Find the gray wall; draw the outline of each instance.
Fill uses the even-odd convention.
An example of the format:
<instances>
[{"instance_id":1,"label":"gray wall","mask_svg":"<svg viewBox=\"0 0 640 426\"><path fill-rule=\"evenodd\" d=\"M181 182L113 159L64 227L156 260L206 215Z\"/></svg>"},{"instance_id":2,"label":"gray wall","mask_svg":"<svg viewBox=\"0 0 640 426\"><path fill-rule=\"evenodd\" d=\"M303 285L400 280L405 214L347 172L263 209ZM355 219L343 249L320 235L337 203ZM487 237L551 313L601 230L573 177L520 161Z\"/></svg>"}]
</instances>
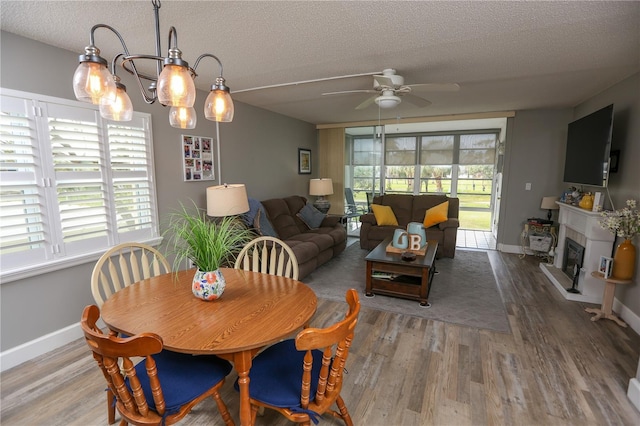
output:
<instances>
[{"instance_id":1,"label":"gray wall","mask_svg":"<svg viewBox=\"0 0 640 426\"><path fill-rule=\"evenodd\" d=\"M567 124L572 118L572 109L560 110L533 110L517 111L515 117L508 119L502 196L500 210L500 226L498 237L498 244L521 246L520 236L526 219L532 217L546 217L547 211L539 209L543 196L555 196L561 194L564 186L562 182ZM526 183L531 183L531 190L525 190ZM556 212L553 220L557 220Z\"/></svg>"},{"instance_id":2,"label":"gray wall","mask_svg":"<svg viewBox=\"0 0 640 426\"><path fill-rule=\"evenodd\" d=\"M308 196L309 175L297 175L298 147L306 148L317 154L317 139L315 126L258 108L236 102L234 122L220 124L222 182L245 183L250 197L264 199L294 194ZM49 273L44 277L35 277L2 284L0 288L0 352L78 322L80 314L85 305L93 303L89 282L94 261L87 264ZM178 202L189 203L191 199L204 207L206 187L220 182L183 182L182 175L180 134L216 137L216 124L205 119L202 111L206 92L198 92L195 108L199 115L196 129L184 131L170 127L168 120L169 109L158 104L148 105L143 102L133 79L125 74L123 79L134 105L135 110L152 114L154 154L158 203L161 224L165 223L168 213L179 207ZM0 87L75 100L71 84L79 53L63 50L2 31L0 35ZM229 85L233 88L232 76L227 76ZM318 170L317 162L311 170Z\"/></svg>"},{"instance_id":3,"label":"gray wall","mask_svg":"<svg viewBox=\"0 0 640 426\"><path fill-rule=\"evenodd\" d=\"M640 204L640 72L610 88L576 107L574 119L580 118L610 104L614 103L614 130L612 138L612 148L621 150L618 172L611 174L608 190L615 209L623 208L627 199L635 199ZM637 315L640 315L640 239L637 235L633 241L636 248L636 267L633 284L627 285L620 285L616 287L616 298ZM617 238L615 244L621 243L623 239ZM605 207L610 208L610 204L607 199Z\"/></svg>"},{"instance_id":4,"label":"gray wall","mask_svg":"<svg viewBox=\"0 0 640 426\"><path fill-rule=\"evenodd\" d=\"M523 221L530 216L543 216L546 212L539 209L542 197L560 194L565 187L562 178L567 123L612 102L616 104L614 147L621 149L620 172L612 177L609 189L617 207L628 198L639 198L640 168L636 167L640 158L639 75L636 75L573 109L520 111L508 122L508 137L505 154L504 182L498 243L518 246ZM263 199L293 194L307 195L309 175L297 175L297 147L310 148L315 156L312 170L318 170L315 126L237 102L234 123L220 123L222 182L245 183L251 197ZM78 322L83 306L93 302L89 287L89 279L92 263L50 273L45 277L38 277L2 284L0 288L0 352ZM74 99L71 82L78 54L3 32L0 41L0 86L8 88L70 99ZM132 80L125 75L123 80L129 89L135 110L150 113L153 117L154 155L157 180L158 202L161 219L178 206L178 201L187 202L192 199L203 205L206 187L220 182L196 182L186 183L182 181L180 140L181 133L216 137L216 126L201 115L196 129L183 132L168 125L168 108L143 103ZM616 297L640 316L640 288L636 272L636 282L624 289L618 289ZM195 107L201 112L206 93L199 92ZM524 190L526 182L533 184L530 192ZM229 85L233 88L232 76L227 76Z\"/></svg>"}]
</instances>

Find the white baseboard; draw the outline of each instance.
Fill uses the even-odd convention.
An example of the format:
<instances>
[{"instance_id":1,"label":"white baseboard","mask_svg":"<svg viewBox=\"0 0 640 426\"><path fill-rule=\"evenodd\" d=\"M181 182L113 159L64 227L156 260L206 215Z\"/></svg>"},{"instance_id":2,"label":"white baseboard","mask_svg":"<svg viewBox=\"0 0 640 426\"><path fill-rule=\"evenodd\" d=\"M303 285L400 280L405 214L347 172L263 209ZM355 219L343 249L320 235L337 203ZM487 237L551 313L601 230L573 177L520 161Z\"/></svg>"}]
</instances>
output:
<instances>
[{"instance_id":1,"label":"white baseboard","mask_svg":"<svg viewBox=\"0 0 640 426\"><path fill-rule=\"evenodd\" d=\"M614 298L613 305L613 311L618 314L618 316L626 322L630 328L632 328L636 333L640 334L640 317L623 304L616 298Z\"/></svg>"},{"instance_id":2,"label":"white baseboard","mask_svg":"<svg viewBox=\"0 0 640 426\"><path fill-rule=\"evenodd\" d=\"M498 251L508 253L518 254L522 254L523 251L522 246L518 245L508 245L499 243L497 247Z\"/></svg>"},{"instance_id":3,"label":"white baseboard","mask_svg":"<svg viewBox=\"0 0 640 426\"><path fill-rule=\"evenodd\" d=\"M79 323L76 323L15 347L0 353L0 371L4 371L25 362L70 343L83 336Z\"/></svg>"},{"instance_id":4,"label":"white baseboard","mask_svg":"<svg viewBox=\"0 0 640 426\"><path fill-rule=\"evenodd\" d=\"M635 378L631 378L629 385L627 395L632 404L640 411L640 381Z\"/></svg>"}]
</instances>

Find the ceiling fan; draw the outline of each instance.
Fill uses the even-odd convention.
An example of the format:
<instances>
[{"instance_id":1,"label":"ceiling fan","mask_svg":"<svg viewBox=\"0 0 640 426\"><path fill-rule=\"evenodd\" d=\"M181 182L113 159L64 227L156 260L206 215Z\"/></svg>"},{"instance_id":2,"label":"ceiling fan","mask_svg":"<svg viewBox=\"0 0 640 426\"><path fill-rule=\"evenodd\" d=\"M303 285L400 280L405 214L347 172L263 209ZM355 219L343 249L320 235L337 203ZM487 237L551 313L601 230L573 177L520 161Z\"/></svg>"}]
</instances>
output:
<instances>
[{"instance_id":1,"label":"ceiling fan","mask_svg":"<svg viewBox=\"0 0 640 426\"><path fill-rule=\"evenodd\" d=\"M456 83L426 83L405 85L403 76L396 74L396 69L384 69L380 75L372 75L373 79L373 89L332 92L322 93L323 96L348 94L359 93L374 93L375 95L367 99L354 108L358 110L366 108L375 102L380 108L387 109L396 107L401 101L401 97L406 99L410 103L416 106L421 107L429 106L431 102L412 93L413 90L428 91L446 91L450 92L459 90L460 86Z\"/></svg>"}]
</instances>

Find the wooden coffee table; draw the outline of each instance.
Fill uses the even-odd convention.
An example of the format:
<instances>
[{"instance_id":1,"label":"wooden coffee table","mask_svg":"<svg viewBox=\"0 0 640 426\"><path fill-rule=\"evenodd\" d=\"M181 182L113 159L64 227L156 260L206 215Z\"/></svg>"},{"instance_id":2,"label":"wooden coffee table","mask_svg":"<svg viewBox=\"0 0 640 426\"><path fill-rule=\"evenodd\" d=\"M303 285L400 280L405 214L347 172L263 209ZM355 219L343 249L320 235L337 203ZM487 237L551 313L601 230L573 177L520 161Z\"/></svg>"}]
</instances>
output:
<instances>
[{"instance_id":1,"label":"wooden coffee table","mask_svg":"<svg viewBox=\"0 0 640 426\"><path fill-rule=\"evenodd\" d=\"M426 252L424 256L418 255L414 261L405 261L401 259L401 254L386 252L386 248L392 238L388 238L383 241L365 257L367 263L365 296L372 297L376 294L405 298L419 301L421 306L430 307L428 300L431 284L436 270L435 265L435 256L438 245L438 241L432 240L428 241Z\"/></svg>"}]
</instances>

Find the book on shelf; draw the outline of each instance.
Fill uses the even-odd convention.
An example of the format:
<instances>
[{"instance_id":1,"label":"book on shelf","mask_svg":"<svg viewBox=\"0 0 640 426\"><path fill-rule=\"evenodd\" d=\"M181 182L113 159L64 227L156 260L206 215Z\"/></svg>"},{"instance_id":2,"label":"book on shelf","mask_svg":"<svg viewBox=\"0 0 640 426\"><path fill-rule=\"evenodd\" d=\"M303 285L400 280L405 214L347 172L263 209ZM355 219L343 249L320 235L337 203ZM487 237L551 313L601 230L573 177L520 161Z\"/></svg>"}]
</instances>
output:
<instances>
[{"instance_id":1,"label":"book on shelf","mask_svg":"<svg viewBox=\"0 0 640 426\"><path fill-rule=\"evenodd\" d=\"M554 221L540 218L527 218L527 223L531 225L541 226L548 225L552 225Z\"/></svg>"},{"instance_id":2,"label":"book on shelf","mask_svg":"<svg viewBox=\"0 0 640 426\"><path fill-rule=\"evenodd\" d=\"M393 280L397 275L395 274L375 271L371 273L372 278L378 279Z\"/></svg>"}]
</instances>

